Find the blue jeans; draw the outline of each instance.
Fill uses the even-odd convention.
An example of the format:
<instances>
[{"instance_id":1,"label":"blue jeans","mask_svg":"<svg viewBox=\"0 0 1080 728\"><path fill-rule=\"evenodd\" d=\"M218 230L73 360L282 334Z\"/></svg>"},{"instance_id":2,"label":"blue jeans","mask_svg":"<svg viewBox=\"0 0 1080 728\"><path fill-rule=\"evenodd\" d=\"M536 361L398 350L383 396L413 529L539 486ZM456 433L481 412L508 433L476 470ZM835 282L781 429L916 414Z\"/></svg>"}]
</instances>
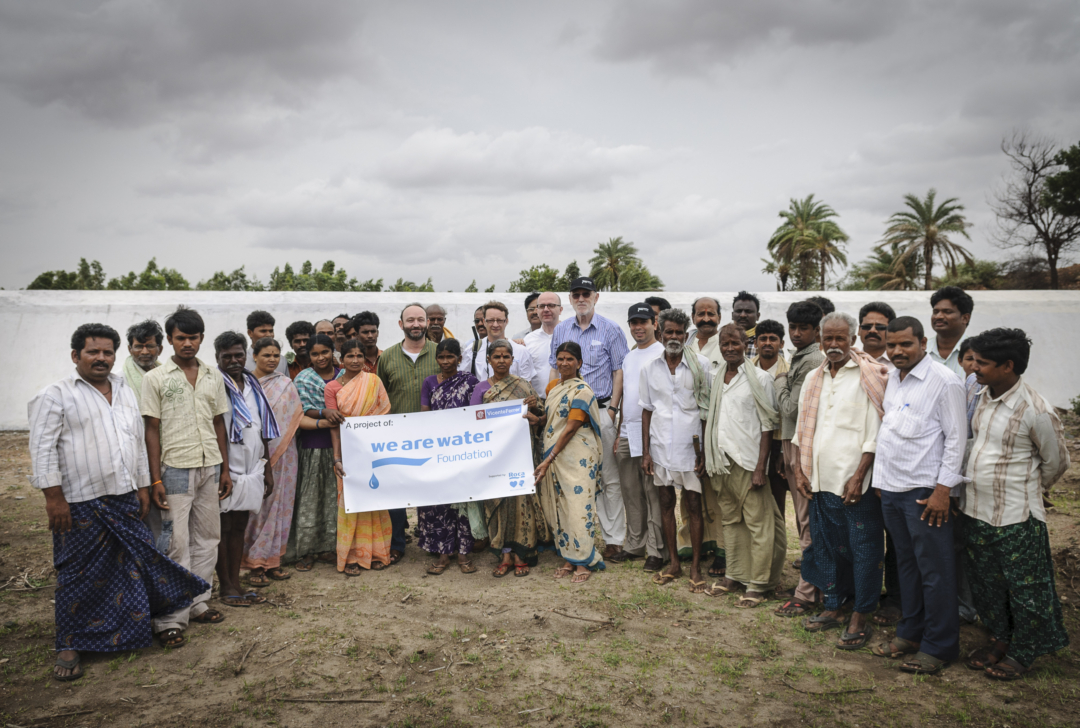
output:
<instances>
[{"instance_id":1,"label":"blue jeans","mask_svg":"<svg viewBox=\"0 0 1080 728\"><path fill-rule=\"evenodd\" d=\"M915 502L929 498L934 490L930 488L916 488L905 492L882 491L882 513L885 525L894 542L900 586L903 617L897 626L896 636L921 644L920 651L942 660L951 661L959 657L959 619L954 544L954 518L940 526L933 526L919 519L926 507Z\"/></svg>"}]
</instances>

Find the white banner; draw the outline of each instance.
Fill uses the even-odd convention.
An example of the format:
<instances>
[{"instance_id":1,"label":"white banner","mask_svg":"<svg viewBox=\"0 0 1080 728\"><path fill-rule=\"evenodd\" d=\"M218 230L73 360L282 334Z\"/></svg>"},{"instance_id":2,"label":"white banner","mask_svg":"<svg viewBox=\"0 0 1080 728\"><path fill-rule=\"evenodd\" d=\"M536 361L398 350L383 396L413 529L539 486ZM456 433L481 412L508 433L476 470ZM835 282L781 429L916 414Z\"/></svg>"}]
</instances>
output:
<instances>
[{"instance_id":1,"label":"white banner","mask_svg":"<svg viewBox=\"0 0 1080 728\"><path fill-rule=\"evenodd\" d=\"M347 418L341 427L345 511L351 513L482 500L535 492L530 435L522 401L463 407L451 410L370 417Z\"/></svg>"}]
</instances>

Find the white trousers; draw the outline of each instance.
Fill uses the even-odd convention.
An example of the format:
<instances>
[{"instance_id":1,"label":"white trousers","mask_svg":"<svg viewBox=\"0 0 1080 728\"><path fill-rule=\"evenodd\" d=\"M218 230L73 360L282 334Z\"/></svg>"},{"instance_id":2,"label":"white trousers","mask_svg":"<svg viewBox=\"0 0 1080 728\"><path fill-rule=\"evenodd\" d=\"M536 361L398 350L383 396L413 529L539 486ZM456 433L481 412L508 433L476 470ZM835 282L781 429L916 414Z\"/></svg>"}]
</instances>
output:
<instances>
[{"instance_id":1,"label":"white trousers","mask_svg":"<svg viewBox=\"0 0 1080 728\"><path fill-rule=\"evenodd\" d=\"M619 476L617 460L613 452L618 436L616 425L612 422L611 413L606 407L600 410L603 457L602 477L603 490L596 498L598 516L604 541L608 545L622 546L626 536L626 518Z\"/></svg>"}]
</instances>

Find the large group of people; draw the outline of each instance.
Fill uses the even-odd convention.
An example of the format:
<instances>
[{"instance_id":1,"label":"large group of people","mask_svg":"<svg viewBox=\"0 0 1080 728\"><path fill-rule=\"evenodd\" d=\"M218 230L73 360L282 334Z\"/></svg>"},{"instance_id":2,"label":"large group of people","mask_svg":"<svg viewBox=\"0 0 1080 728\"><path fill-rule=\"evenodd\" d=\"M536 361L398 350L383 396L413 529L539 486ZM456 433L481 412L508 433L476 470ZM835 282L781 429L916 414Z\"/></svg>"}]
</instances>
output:
<instances>
[{"instance_id":1,"label":"large group of people","mask_svg":"<svg viewBox=\"0 0 1080 728\"><path fill-rule=\"evenodd\" d=\"M528 577L545 549L559 555L553 577L581 585L608 563L642 562L657 588L672 588L686 574L690 593L713 597L734 593L743 609L777 598L776 615L798 618L807 631L840 630L838 649L861 650L878 627L896 624L895 637L871 647L909 673L932 674L959 657L959 623L979 618L989 633L987 644L964 659L966 665L1000 681L1021 678L1037 658L1067 646L1049 547L1044 496L1069 465L1062 427L1053 407L1023 380L1032 343L1020 329L996 328L971 336L972 297L957 287L942 288L931 298L931 339L914 316L898 316L887 302L868 302L855 319L821 296L790 304L785 323L760 319L760 299L744 291L735 296L726 325L721 301L703 296L685 312L654 296L628 308L629 343L619 324L595 312L599 294L592 278L572 281L568 317L556 292L533 293L524 300L528 327L509 336L510 308L493 299L475 311L473 339L455 339L440 305L409 304L399 313L400 342L380 350L380 318L372 312L288 324L282 346L271 313L255 310L246 319L247 336L228 330L213 339L215 362L200 357L206 329L198 312L181 306L163 322L144 321L127 330L128 360L113 374L122 338L103 323L80 325L71 338L72 375L43 389L28 405L34 486L42 489L55 545L57 681L81 678L80 652L184 645L189 623L220 623L228 612L211 606L211 583L217 574L220 606L251 607L267 601L257 589L328 563L347 579L396 566L412 540L431 557L426 574L477 574L476 555L492 552L491 577ZM424 412L507 401L522 401L533 444L535 494L420 507L411 531L405 509L346 513L342 495L344 470L339 426L348 418ZM798 583L783 585L789 512L799 540Z\"/></svg>"}]
</instances>

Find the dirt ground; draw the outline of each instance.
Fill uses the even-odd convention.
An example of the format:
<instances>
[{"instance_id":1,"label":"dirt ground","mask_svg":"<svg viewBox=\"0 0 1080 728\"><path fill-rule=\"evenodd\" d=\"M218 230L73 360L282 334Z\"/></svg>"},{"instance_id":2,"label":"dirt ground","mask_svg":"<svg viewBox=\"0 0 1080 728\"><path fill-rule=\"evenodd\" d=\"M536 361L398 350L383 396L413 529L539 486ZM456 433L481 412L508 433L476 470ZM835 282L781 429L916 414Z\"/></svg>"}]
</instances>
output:
<instances>
[{"instance_id":1,"label":"dirt ground","mask_svg":"<svg viewBox=\"0 0 1080 728\"><path fill-rule=\"evenodd\" d=\"M838 633L809 634L796 621L773 616L774 601L753 610L736 609L734 596L715 599L689 593L686 579L662 589L650 583L639 561L611 566L580 587L551 579L557 558L548 552L529 578L491 578L491 555L476 556L479 572L467 576L453 569L438 577L424 575L427 556L410 543L405 561L392 569L347 579L325 564L262 590L272 603L247 609L222 607L228 619L220 625L192 625L185 648L167 651L156 646L140 652L84 655L85 678L73 684L50 679L53 644L51 541L41 495L27 484L30 467L25 433L0 435L0 726L540 726L611 727L700 726L1054 726L1080 723L1080 663L1069 650L1042 659L1027 680L1003 685L955 663L937 677L917 677L898 672L897 664L862 651L850 654L834 649ZM1066 623L1075 645L1080 635L1080 469L1076 464L1052 492L1050 529ZM960 637L964 655L985 639L979 626L964 626ZM1069 439L1073 462L1080 461L1080 440ZM1080 423L1070 416L1069 436L1076 438ZM787 582L797 579L789 564Z\"/></svg>"}]
</instances>

